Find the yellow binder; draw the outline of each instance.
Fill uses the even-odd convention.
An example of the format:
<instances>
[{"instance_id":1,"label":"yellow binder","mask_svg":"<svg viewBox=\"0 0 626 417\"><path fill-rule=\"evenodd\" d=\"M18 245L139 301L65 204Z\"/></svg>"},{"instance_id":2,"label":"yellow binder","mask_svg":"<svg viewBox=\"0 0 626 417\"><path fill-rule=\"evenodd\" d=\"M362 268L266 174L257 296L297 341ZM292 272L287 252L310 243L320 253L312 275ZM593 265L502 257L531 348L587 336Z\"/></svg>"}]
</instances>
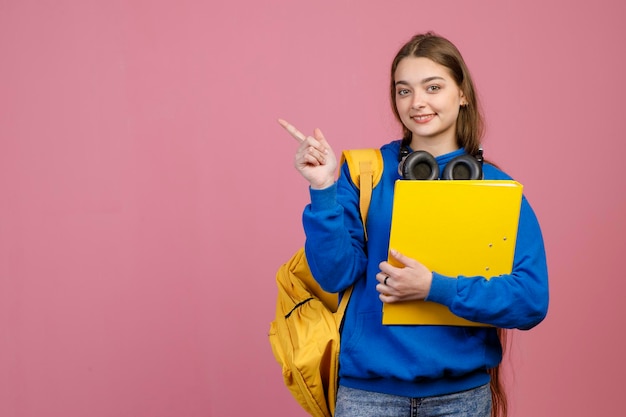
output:
<instances>
[{"instance_id":1,"label":"yellow binder","mask_svg":"<svg viewBox=\"0 0 626 417\"><path fill-rule=\"evenodd\" d=\"M515 181L497 180L441 181L398 180L395 185L395 190L390 237L390 247L422 263L431 270L449 276L484 276L488 278L511 272L512 268L522 195L522 185ZM435 325L486 326L454 315L446 306L429 301L412 301L383 305L383 325ZM391 264L401 267L394 259L389 258Z\"/></svg>"}]
</instances>

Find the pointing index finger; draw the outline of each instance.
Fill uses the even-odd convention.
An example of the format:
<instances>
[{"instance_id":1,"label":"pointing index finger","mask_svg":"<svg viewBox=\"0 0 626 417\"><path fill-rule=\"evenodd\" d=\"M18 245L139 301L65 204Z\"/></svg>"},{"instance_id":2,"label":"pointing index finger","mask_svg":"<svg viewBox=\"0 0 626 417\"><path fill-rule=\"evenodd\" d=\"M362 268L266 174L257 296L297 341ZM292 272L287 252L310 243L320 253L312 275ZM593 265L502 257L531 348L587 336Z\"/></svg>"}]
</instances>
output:
<instances>
[{"instance_id":1,"label":"pointing index finger","mask_svg":"<svg viewBox=\"0 0 626 417\"><path fill-rule=\"evenodd\" d=\"M279 124L293 137L300 142L304 141L307 137L299 131L292 125L290 124L286 121L282 119L278 119Z\"/></svg>"}]
</instances>

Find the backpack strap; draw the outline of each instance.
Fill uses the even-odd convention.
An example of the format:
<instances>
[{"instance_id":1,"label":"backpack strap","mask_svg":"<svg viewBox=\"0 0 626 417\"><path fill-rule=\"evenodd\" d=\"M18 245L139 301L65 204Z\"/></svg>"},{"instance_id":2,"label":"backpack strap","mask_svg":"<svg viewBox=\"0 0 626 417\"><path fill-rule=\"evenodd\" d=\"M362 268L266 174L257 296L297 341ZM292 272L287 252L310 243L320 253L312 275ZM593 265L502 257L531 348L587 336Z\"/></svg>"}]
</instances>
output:
<instances>
[{"instance_id":1,"label":"backpack strap","mask_svg":"<svg viewBox=\"0 0 626 417\"><path fill-rule=\"evenodd\" d=\"M356 149L343 151L340 166L345 162L347 163L352 181L360 190L360 211L366 239L367 239L366 221L368 214L373 189L379 182L382 176L383 166L382 154L379 149L368 148L370 149Z\"/></svg>"},{"instance_id":2,"label":"backpack strap","mask_svg":"<svg viewBox=\"0 0 626 417\"><path fill-rule=\"evenodd\" d=\"M359 187L360 181L360 175L359 162L368 161L371 163L373 176L372 179L372 188L376 186L382 177L383 165L383 161L380 149L368 148L366 149L361 149L343 150L341 158L341 165L345 162L347 163L350 169L350 173L353 183Z\"/></svg>"},{"instance_id":3,"label":"backpack strap","mask_svg":"<svg viewBox=\"0 0 626 417\"><path fill-rule=\"evenodd\" d=\"M365 237L367 241L367 234L366 223L373 189L379 182L382 176L383 166L382 156L380 150L371 148L372 149L362 149L344 150L342 154L340 166L345 162L347 163L352 181L360 190L360 211L364 229ZM335 315L335 318L338 326L340 325L354 286L350 286L343 294Z\"/></svg>"}]
</instances>

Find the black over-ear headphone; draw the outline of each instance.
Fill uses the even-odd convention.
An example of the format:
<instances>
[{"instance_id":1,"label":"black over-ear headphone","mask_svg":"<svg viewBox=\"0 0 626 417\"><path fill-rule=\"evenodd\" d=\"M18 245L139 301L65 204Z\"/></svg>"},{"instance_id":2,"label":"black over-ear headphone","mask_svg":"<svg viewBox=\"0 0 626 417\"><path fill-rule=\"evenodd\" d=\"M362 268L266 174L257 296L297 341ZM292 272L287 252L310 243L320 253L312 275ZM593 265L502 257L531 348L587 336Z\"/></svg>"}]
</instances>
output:
<instances>
[{"instance_id":1,"label":"black over-ear headphone","mask_svg":"<svg viewBox=\"0 0 626 417\"><path fill-rule=\"evenodd\" d=\"M404 179L413 180L435 180L439 178L440 169L434 157L429 153L425 151L420 151L410 152L407 146L403 144L400 151L399 158L400 161L398 169L399 173ZM483 152L481 147L476 156L465 155L461 155L448 162L441 176L443 180L477 180L482 179Z\"/></svg>"}]
</instances>

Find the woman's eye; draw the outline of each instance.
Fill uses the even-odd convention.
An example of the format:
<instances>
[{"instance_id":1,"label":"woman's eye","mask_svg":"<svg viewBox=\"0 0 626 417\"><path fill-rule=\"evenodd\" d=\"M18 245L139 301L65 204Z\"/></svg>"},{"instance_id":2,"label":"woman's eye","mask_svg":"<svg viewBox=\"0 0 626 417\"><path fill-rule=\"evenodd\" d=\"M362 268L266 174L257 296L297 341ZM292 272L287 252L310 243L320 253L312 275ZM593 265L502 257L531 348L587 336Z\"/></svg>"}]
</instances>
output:
<instances>
[{"instance_id":1,"label":"woman's eye","mask_svg":"<svg viewBox=\"0 0 626 417\"><path fill-rule=\"evenodd\" d=\"M442 88L438 85L432 85L427 87L427 91L431 92L435 92L441 89Z\"/></svg>"},{"instance_id":2,"label":"woman's eye","mask_svg":"<svg viewBox=\"0 0 626 417\"><path fill-rule=\"evenodd\" d=\"M397 91L397 94L400 96L404 96L408 94L409 94L409 90L407 89L401 89Z\"/></svg>"}]
</instances>

